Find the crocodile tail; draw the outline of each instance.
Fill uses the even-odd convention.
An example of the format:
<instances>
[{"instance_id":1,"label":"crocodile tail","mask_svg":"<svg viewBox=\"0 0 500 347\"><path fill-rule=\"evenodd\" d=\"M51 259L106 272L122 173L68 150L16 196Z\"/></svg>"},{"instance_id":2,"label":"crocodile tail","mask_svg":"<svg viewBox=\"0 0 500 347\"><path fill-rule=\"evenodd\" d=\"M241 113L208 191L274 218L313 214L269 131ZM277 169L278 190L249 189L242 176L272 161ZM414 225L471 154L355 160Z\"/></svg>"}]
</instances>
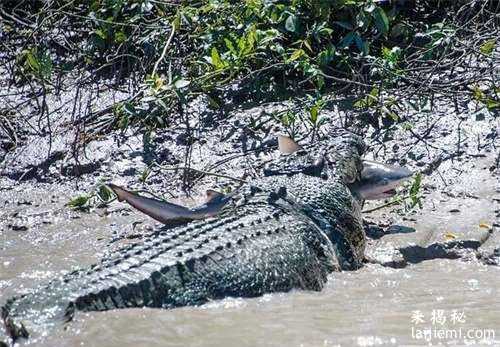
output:
<instances>
[{"instance_id":1,"label":"crocodile tail","mask_svg":"<svg viewBox=\"0 0 500 347\"><path fill-rule=\"evenodd\" d=\"M6 331L8 335L12 340L14 344L19 338L23 338L27 339L29 336L29 332L21 321L16 322L14 318L10 315L10 310L11 302L9 302L1 308L1 315L4 325Z\"/></svg>"},{"instance_id":2,"label":"crocodile tail","mask_svg":"<svg viewBox=\"0 0 500 347\"><path fill-rule=\"evenodd\" d=\"M11 339L13 344L20 339L28 339L33 333L32 329L45 323L57 320L64 321L68 321L73 318L75 311L74 305L70 297L61 293L65 290L64 283L59 281L54 281L48 285L39 287L31 292L9 299L1 309L1 320L7 335Z\"/></svg>"}]
</instances>

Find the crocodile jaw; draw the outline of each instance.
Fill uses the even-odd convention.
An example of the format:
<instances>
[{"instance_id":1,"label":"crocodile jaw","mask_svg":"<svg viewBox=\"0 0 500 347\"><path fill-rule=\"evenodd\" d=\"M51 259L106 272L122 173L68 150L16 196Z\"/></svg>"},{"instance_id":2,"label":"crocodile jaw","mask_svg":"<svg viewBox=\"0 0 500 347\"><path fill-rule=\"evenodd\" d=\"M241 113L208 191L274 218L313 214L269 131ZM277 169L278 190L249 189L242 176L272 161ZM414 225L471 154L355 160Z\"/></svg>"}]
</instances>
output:
<instances>
[{"instance_id":1,"label":"crocodile jaw","mask_svg":"<svg viewBox=\"0 0 500 347\"><path fill-rule=\"evenodd\" d=\"M390 197L396 193L395 189L410 178L413 174L411 171L403 167L396 166L364 160L360 180L350 185L351 192L357 197L362 200L371 200L382 199Z\"/></svg>"}]
</instances>

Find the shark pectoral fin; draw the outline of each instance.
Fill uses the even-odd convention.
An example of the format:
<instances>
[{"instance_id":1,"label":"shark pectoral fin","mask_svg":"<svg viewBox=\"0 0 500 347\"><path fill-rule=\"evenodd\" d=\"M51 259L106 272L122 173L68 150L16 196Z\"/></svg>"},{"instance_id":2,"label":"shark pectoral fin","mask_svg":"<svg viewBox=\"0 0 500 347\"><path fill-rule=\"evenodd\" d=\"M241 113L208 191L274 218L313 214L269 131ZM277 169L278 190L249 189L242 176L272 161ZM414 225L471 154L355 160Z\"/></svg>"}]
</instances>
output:
<instances>
[{"instance_id":1,"label":"shark pectoral fin","mask_svg":"<svg viewBox=\"0 0 500 347\"><path fill-rule=\"evenodd\" d=\"M280 135L278 135L278 147L281 153L286 154L291 154L303 148L295 141L291 138L286 136Z\"/></svg>"}]
</instances>

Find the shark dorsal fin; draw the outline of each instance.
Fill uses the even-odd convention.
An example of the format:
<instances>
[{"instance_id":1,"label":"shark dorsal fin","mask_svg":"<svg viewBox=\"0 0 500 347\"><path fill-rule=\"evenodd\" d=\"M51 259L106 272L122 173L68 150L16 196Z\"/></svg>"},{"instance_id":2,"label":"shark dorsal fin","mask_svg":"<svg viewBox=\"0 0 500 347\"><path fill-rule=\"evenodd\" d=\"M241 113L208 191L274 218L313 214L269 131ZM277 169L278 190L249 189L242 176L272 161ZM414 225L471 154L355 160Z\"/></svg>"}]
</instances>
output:
<instances>
[{"instance_id":1,"label":"shark dorsal fin","mask_svg":"<svg viewBox=\"0 0 500 347\"><path fill-rule=\"evenodd\" d=\"M224 194L210 189L206 191L206 203L210 203L214 201L216 199L220 198L224 196Z\"/></svg>"},{"instance_id":2,"label":"shark dorsal fin","mask_svg":"<svg viewBox=\"0 0 500 347\"><path fill-rule=\"evenodd\" d=\"M291 138L283 135L278 135L278 147L281 153L286 154L290 154L295 152L301 149L301 146Z\"/></svg>"}]
</instances>

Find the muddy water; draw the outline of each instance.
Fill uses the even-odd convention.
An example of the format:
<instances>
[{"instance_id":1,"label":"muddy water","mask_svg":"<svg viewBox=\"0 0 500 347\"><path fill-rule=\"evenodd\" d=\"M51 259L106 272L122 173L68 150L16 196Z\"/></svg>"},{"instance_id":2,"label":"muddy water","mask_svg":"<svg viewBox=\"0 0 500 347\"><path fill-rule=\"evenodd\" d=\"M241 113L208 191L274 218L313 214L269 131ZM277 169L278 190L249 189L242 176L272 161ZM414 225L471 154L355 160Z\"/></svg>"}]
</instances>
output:
<instances>
[{"instance_id":1,"label":"muddy water","mask_svg":"<svg viewBox=\"0 0 500 347\"><path fill-rule=\"evenodd\" d=\"M331 277L327 287L321 292L299 292L269 295L258 299L229 299L209 304L199 308L186 308L169 311L155 310L130 310L80 315L67 331L45 341L42 345L95 346L281 346L363 346L417 344L424 344L423 339L412 338L412 327L432 327L431 318L433 310L443 310L447 317L456 309L465 313L464 322L447 323L435 326L444 329L494 329L500 326L500 303L493 301L500 296L500 273L498 268L448 260L426 262L408 269L391 269L371 265L358 272L336 274ZM412 323L412 313L420 309L426 323L416 325Z\"/></svg>"}]
</instances>

